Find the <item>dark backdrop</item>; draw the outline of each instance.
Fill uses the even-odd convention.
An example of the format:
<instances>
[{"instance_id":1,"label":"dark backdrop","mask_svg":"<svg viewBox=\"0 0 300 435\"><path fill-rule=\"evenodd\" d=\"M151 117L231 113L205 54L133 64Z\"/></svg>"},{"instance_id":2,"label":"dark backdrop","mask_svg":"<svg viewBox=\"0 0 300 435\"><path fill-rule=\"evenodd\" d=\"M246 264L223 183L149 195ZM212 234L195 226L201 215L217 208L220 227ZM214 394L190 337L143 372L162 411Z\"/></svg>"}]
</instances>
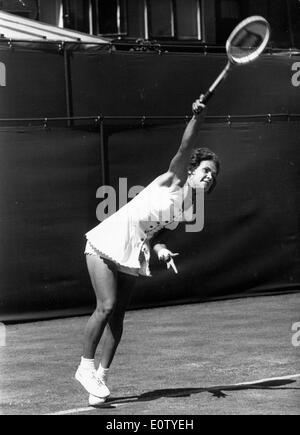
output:
<instances>
[{"instance_id":1,"label":"dark backdrop","mask_svg":"<svg viewBox=\"0 0 300 435\"><path fill-rule=\"evenodd\" d=\"M12 49L8 49L7 45L0 44L0 61L6 65L7 75L7 87L0 87L0 118L33 117L55 117L67 115L66 89L70 91L70 108L75 116L86 116L102 114L106 116L152 115L173 116L190 114L191 103L201 92L205 92L226 64L225 54L181 53L156 53L107 51L74 49L69 51L70 62L65 62L64 53L58 49L42 50L25 49L14 45ZM227 79L225 85L219 88L214 98L210 103L209 115L248 115L288 113L299 113L300 73L300 56L287 51L264 55L254 63L234 68ZM65 80L69 78L67 86Z\"/></svg>"},{"instance_id":2,"label":"dark backdrop","mask_svg":"<svg viewBox=\"0 0 300 435\"><path fill-rule=\"evenodd\" d=\"M134 306L181 301L192 301L251 292L299 289L299 154L297 150L300 127L297 122L265 124L204 124L198 143L209 147L218 153L223 164L215 192L205 199L205 226L201 233L188 233L183 226L165 236L167 246L181 254L177 259L179 275L175 277L173 273L164 269L154 261L152 265L153 279L141 277L132 302ZM99 134L83 130L57 129L27 129L0 132L1 149L1 290L0 311L2 318L47 315L54 311L80 312L94 302L83 254L85 232L97 224L96 209L100 201L95 194L100 185L99 156ZM110 136L109 147L111 184L118 187L118 177L128 177L128 189L134 185L145 185L167 168L170 159L176 150L184 125L165 125L120 131Z\"/></svg>"},{"instance_id":3,"label":"dark backdrop","mask_svg":"<svg viewBox=\"0 0 300 435\"><path fill-rule=\"evenodd\" d=\"M216 191L205 201L205 226L201 233L186 233L183 227L167 235L167 245L180 253L177 262L179 273L178 278L153 261L153 279L140 278L131 306L142 306L261 292L299 290L299 142L300 125L296 117L272 118L270 123L266 114L294 113L298 111L298 87L292 84L292 66L299 57L284 55L263 56L256 64L235 70L210 104L208 116L249 115L230 124L209 117L199 137L199 143L211 148L220 155L222 167ZM1 186L0 209L1 265L0 312L1 320L44 317L61 313L75 314L89 310L94 300L85 265L83 253L85 232L97 224L96 209L99 202L96 192L101 183L99 130L89 123L72 128L60 127L50 122L46 129L31 121L20 121L21 127L2 119L0 131L0 168ZM194 97L206 88L225 63L224 55L129 53L75 52L71 55L71 96L75 115L92 116L102 112L105 116L144 115L190 115L190 105ZM64 60L61 53L18 49L1 49L1 61L7 65L7 86L0 88L2 118L66 116L67 110ZM140 122L119 121L111 128L110 121L105 121L105 131L109 134L108 143L111 183L117 186L119 177L128 177L128 186L145 185L166 169L179 144L185 126L183 122L155 125L147 119L143 128ZM252 115L266 115L255 120Z\"/></svg>"}]
</instances>

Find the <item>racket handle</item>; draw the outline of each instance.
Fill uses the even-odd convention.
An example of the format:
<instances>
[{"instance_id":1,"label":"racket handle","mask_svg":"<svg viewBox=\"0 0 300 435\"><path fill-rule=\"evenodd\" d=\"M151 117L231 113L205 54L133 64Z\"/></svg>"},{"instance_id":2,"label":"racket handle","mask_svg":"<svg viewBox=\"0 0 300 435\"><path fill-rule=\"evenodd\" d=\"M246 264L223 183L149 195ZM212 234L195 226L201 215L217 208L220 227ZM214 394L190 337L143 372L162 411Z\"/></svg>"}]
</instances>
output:
<instances>
[{"instance_id":1,"label":"racket handle","mask_svg":"<svg viewBox=\"0 0 300 435\"><path fill-rule=\"evenodd\" d=\"M201 95L200 101L204 104L206 105L213 95L215 93L209 90L202 96Z\"/></svg>"},{"instance_id":2,"label":"racket handle","mask_svg":"<svg viewBox=\"0 0 300 435\"><path fill-rule=\"evenodd\" d=\"M207 104L207 103L211 98L213 96L216 89L222 82L226 77L228 73L231 66L231 65L230 61L228 61L225 67L222 72L221 72L217 78L210 87L209 89L203 97L202 98L202 95L200 99L203 104Z\"/></svg>"}]
</instances>

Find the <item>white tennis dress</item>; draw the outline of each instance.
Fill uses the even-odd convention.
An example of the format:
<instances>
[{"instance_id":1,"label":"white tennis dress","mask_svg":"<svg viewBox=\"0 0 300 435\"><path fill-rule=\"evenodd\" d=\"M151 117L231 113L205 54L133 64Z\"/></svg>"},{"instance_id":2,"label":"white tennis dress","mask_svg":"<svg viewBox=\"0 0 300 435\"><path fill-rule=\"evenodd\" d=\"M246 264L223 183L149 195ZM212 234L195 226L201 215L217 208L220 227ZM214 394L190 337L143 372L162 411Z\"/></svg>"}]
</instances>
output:
<instances>
[{"instance_id":1,"label":"white tennis dress","mask_svg":"<svg viewBox=\"0 0 300 435\"><path fill-rule=\"evenodd\" d=\"M105 259L110 260L116 264L119 271L136 276L140 275L151 276L149 265L150 255L150 246L149 242L153 236L163 228L174 230L178 225L180 221L186 220L190 220L186 215L192 215L192 203L190 210L183 210L183 202L187 198L188 186L172 188L160 185L158 177L129 202L86 234L87 242L85 254L92 255L97 255Z\"/></svg>"}]
</instances>

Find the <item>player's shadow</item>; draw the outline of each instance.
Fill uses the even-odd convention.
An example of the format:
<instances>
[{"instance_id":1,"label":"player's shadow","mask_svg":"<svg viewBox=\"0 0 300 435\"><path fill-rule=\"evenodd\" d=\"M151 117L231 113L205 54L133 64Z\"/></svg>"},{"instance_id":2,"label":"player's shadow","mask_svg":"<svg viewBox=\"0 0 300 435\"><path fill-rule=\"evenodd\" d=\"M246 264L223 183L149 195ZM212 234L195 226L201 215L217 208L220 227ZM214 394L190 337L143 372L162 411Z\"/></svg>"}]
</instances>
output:
<instances>
[{"instance_id":1,"label":"player's shadow","mask_svg":"<svg viewBox=\"0 0 300 435\"><path fill-rule=\"evenodd\" d=\"M150 391L137 396L131 396L114 398L110 398L101 408L115 408L114 404L122 404L136 402L151 401L161 399L161 398L188 397L194 394L198 394L207 392L212 394L215 398L225 398L229 395L224 392L226 392L255 389L271 390L275 388L276 390L281 389L287 390L287 388L278 388L297 382L292 379L277 379L272 380L250 383L245 383L238 385L225 385L197 388L185 388L163 389ZM291 388L295 390L300 388Z\"/></svg>"}]
</instances>

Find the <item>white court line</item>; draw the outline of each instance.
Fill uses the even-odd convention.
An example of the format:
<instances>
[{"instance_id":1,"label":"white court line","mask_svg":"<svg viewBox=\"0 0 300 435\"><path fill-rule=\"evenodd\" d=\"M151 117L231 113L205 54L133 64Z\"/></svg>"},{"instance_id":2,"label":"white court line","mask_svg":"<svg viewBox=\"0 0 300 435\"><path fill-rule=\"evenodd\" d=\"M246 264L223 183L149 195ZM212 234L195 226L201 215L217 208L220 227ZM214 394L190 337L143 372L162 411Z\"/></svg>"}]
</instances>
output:
<instances>
[{"instance_id":1,"label":"white court line","mask_svg":"<svg viewBox=\"0 0 300 435\"><path fill-rule=\"evenodd\" d=\"M85 412L90 411L95 409L96 408L87 407L85 408L77 408L69 410L63 411L47 414L44 415L69 415L69 414Z\"/></svg>"},{"instance_id":2,"label":"white court line","mask_svg":"<svg viewBox=\"0 0 300 435\"><path fill-rule=\"evenodd\" d=\"M277 380L281 380L288 379L296 378L300 377L300 374L294 374L296 375L285 376L269 378L262 379L257 381L249 382L245 382L241 383L233 384L233 386L237 386L244 385L244 386L251 385L255 384L260 383Z\"/></svg>"},{"instance_id":3,"label":"white court line","mask_svg":"<svg viewBox=\"0 0 300 435\"><path fill-rule=\"evenodd\" d=\"M69 415L69 414L85 412L98 410L103 409L103 410L109 408L107 405L110 405L110 403L115 407L119 407L119 406L127 404L129 402L123 403L125 404L119 403L114 403L113 401L111 402L106 402L106 404L105 405L101 407L101 405L97 407L91 407L91 406L83 408L76 408L64 411L59 411L54 413L44 414L47 415L53 415L51 416L58 415Z\"/></svg>"},{"instance_id":4,"label":"white court line","mask_svg":"<svg viewBox=\"0 0 300 435\"><path fill-rule=\"evenodd\" d=\"M224 390L225 390L232 387L239 386L248 386L257 384L270 381L290 379L299 378L300 374L296 374L292 375L288 375L279 377L268 378L264 378L262 379L249 382L237 383L236 384L224 385ZM54 413L44 414L47 415L65 415L78 413L85 412L93 411L97 409L100 410L102 406L95 408L97 407L93 407L89 406L91 407L80 408L76 408L68 410L63 411L59 411ZM128 402L120 403L115 403L113 401L109 402L106 402L106 405L110 405L110 404L116 407L123 406L127 404L128 404ZM203 389L212 389L216 387L212 386L210 387L203 387ZM218 388L221 387L220 390L223 387L218 385ZM102 409L106 409L104 405ZM138 397L137 400L138 402ZM132 403L134 402L129 402Z\"/></svg>"}]
</instances>

